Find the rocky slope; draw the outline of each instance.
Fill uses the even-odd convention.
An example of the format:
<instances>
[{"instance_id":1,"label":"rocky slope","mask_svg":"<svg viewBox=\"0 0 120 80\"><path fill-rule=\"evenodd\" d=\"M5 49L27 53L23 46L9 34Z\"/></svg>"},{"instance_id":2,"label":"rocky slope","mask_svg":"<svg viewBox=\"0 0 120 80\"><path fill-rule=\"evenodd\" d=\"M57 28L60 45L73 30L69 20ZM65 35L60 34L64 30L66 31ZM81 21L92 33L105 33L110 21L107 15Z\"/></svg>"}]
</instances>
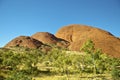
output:
<instances>
[{"instance_id":1,"label":"rocky slope","mask_svg":"<svg viewBox=\"0 0 120 80\"><path fill-rule=\"evenodd\" d=\"M52 48L51 47L47 45L51 44L49 45L55 45L60 47L67 48L70 50L77 51L79 51L83 44L89 39L91 39L95 44L95 48L103 49L102 50L103 52L112 56L116 57L120 57L120 39L116 37L110 33L104 30L97 28L89 26L83 25L67 25L69 26L65 26L59 29L57 33L54 35L48 32L38 32L32 35L31 37L27 36L20 36L12 40L7 44L6 43L5 47L18 46L22 46L30 48L38 48L44 51L48 51Z\"/></svg>"},{"instance_id":2,"label":"rocky slope","mask_svg":"<svg viewBox=\"0 0 120 80\"><path fill-rule=\"evenodd\" d=\"M5 47L9 48L7 47L12 47L17 46L17 47L21 46L31 48L39 48L42 44L43 46L43 43L35 39L28 36L21 36L17 37L9 42L9 44L8 42L5 46Z\"/></svg>"},{"instance_id":3,"label":"rocky slope","mask_svg":"<svg viewBox=\"0 0 120 80\"><path fill-rule=\"evenodd\" d=\"M104 53L108 54L115 57L120 57L120 39L117 38L110 33L106 31L96 28L90 26L80 25L68 25L70 26L65 26L58 30L57 34L56 32L56 37L58 37L66 40L70 42L70 46L68 48L71 50L75 50L79 51L81 46L83 45L83 43L89 39L90 39L95 43L95 47L98 48L102 49Z\"/></svg>"},{"instance_id":4,"label":"rocky slope","mask_svg":"<svg viewBox=\"0 0 120 80\"><path fill-rule=\"evenodd\" d=\"M58 46L63 47L65 48L69 46L69 42L67 41L56 37L52 34L48 32L38 32L34 34L31 36L31 37L40 41L44 43L45 44L53 44Z\"/></svg>"}]
</instances>

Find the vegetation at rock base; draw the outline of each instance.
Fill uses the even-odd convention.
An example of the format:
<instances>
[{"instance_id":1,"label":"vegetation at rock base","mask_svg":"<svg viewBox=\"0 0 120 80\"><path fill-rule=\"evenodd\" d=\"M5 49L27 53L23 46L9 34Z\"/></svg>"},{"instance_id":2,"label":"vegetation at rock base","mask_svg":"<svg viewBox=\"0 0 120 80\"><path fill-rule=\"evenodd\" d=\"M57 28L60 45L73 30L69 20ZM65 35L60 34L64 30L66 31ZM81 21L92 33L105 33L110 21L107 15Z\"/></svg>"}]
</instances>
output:
<instances>
[{"instance_id":1,"label":"vegetation at rock base","mask_svg":"<svg viewBox=\"0 0 120 80\"><path fill-rule=\"evenodd\" d=\"M39 80L45 79L47 80L47 76L49 79L62 80L88 80L92 79L103 80L119 80L120 78L120 59L118 58L109 57L109 56L103 53L102 52L100 49L96 49L95 50L93 41L89 40L83 45L84 46L80 49L81 51L82 52L70 51L56 47L55 47L50 51L46 53L45 53L38 49L32 49L21 47L13 47L9 49L5 48L1 48L0 51L0 80L34 80L32 79ZM59 77L56 77L57 76Z\"/></svg>"}]
</instances>

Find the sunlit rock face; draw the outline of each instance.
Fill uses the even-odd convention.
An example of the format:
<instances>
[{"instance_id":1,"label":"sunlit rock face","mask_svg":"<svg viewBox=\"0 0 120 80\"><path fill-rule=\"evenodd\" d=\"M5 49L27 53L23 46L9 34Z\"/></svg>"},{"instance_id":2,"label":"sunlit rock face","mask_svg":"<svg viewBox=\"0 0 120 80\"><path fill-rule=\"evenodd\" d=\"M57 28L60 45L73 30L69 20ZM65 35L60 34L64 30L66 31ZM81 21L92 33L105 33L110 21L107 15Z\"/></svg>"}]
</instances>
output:
<instances>
[{"instance_id":1,"label":"sunlit rock face","mask_svg":"<svg viewBox=\"0 0 120 80\"><path fill-rule=\"evenodd\" d=\"M68 48L71 50L79 51L81 46L89 39L91 39L95 44L95 48L97 48L102 49L104 53L108 54L115 57L120 57L120 39L118 39L118 38L114 36L110 33L104 30L97 28L89 26L83 25L67 25L69 26L65 26L59 29L57 33L55 35L56 37L61 38L65 40L70 42L70 46Z\"/></svg>"},{"instance_id":2,"label":"sunlit rock face","mask_svg":"<svg viewBox=\"0 0 120 80\"><path fill-rule=\"evenodd\" d=\"M48 32L38 32L34 34L31 36L31 37L36 39L40 41L45 44L52 44L62 47L66 48L67 46L68 48L69 42L68 41L55 37L54 35Z\"/></svg>"},{"instance_id":3,"label":"sunlit rock face","mask_svg":"<svg viewBox=\"0 0 120 80\"><path fill-rule=\"evenodd\" d=\"M39 48L42 44L43 46L43 43L35 39L28 36L20 36L15 38L5 45L5 47L15 47L16 46L17 47L22 46L22 47L35 48Z\"/></svg>"}]
</instances>

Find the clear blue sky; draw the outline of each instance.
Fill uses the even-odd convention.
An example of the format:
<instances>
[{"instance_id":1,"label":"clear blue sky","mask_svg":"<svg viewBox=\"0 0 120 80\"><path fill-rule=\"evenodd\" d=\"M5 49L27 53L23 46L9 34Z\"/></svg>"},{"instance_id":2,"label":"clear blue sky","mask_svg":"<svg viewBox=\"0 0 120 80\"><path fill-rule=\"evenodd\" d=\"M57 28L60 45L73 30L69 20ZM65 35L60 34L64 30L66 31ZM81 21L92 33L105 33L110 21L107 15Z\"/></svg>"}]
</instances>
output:
<instances>
[{"instance_id":1,"label":"clear blue sky","mask_svg":"<svg viewBox=\"0 0 120 80\"><path fill-rule=\"evenodd\" d=\"M29 36L37 32L50 32L54 34L60 27L71 24L81 24L88 25L100 28L106 30L110 32L114 35L116 36L120 36L120 0L0 0L0 47L4 46L5 44L14 38L21 35L25 35Z\"/></svg>"}]
</instances>

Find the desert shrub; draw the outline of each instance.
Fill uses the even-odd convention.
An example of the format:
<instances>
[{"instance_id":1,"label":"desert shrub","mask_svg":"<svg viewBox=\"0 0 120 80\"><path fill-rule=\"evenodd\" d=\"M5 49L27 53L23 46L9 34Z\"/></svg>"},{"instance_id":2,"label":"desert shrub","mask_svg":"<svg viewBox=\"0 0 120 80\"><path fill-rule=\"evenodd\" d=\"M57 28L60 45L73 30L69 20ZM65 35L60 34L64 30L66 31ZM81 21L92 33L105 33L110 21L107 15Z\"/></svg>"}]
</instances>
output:
<instances>
[{"instance_id":1,"label":"desert shrub","mask_svg":"<svg viewBox=\"0 0 120 80\"><path fill-rule=\"evenodd\" d=\"M120 80L120 60L115 58L114 58L112 62L113 62L113 65L111 65L112 67L111 68L112 70L111 71L112 79L115 80Z\"/></svg>"},{"instance_id":2,"label":"desert shrub","mask_svg":"<svg viewBox=\"0 0 120 80\"><path fill-rule=\"evenodd\" d=\"M86 69L88 73L89 72L93 72L95 74L100 74L104 73L107 69L108 67L109 69L110 64L109 66L110 63L109 62L110 61L108 56L103 53L101 49L96 49L94 46L94 44L92 40L87 40L89 41L85 42L81 49L81 51L85 52L86 53L85 64L86 62L88 67L89 66L92 68ZM107 60L108 62L106 62ZM107 67L106 66L107 64Z\"/></svg>"},{"instance_id":3,"label":"desert shrub","mask_svg":"<svg viewBox=\"0 0 120 80\"><path fill-rule=\"evenodd\" d=\"M18 48L13 48L9 50L0 50L0 74L2 73L6 74L5 75L6 80L20 80L18 79L25 80L31 80L32 77L46 75L46 76L54 74L57 75L67 75L76 74L76 73L81 75L82 74L90 74L94 75L93 77L98 74L109 74L111 73L113 79L119 79L120 76L120 72L118 67L120 64L120 59L113 58L106 56L108 55L103 54L102 50L94 48L94 44L93 41L89 40L83 45L83 46L81 49L82 53L80 52L74 53L74 51L70 51L55 47L56 48L54 48L46 54L38 49L33 49L23 48L16 47Z\"/></svg>"},{"instance_id":4,"label":"desert shrub","mask_svg":"<svg viewBox=\"0 0 120 80\"><path fill-rule=\"evenodd\" d=\"M10 75L10 76L5 79L6 80L32 80L32 77L31 77L20 71L19 72L15 72Z\"/></svg>"},{"instance_id":5,"label":"desert shrub","mask_svg":"<svg viewBox=\"0 0 120 80\"><path fill-rule=\"evenodd\" d=\"M0 73L2 73L6 74L7 77L5 78L8 80L17 80L20 76L21 78L25 78L27 79L23 79L21 80L26 80L28 79L25 77L35 76L39 74L40 72L37 67L36 65L39 61L39 58L42 57L42 53L43 54L40 50L34 49L27 49L27 50L23 48L21 48L19 52L18 48L14 48L14 50L12 49L13 50L9 50L5 52L4 51L1 55L0 53L0 65L1 63L0 67L1 71L0 69ZM16 79L13 79L14 78Z\"/></svg>"},{"instance_id":6,"label":"desert shrub","mask_svg":"<svg viewBox=\"0 0 120 80\"><path fill-rule=\"evenodd\" d=\"M0 80L5 80L5 77L1 76L0 75Z\"/></svg>"}]
</instances>

